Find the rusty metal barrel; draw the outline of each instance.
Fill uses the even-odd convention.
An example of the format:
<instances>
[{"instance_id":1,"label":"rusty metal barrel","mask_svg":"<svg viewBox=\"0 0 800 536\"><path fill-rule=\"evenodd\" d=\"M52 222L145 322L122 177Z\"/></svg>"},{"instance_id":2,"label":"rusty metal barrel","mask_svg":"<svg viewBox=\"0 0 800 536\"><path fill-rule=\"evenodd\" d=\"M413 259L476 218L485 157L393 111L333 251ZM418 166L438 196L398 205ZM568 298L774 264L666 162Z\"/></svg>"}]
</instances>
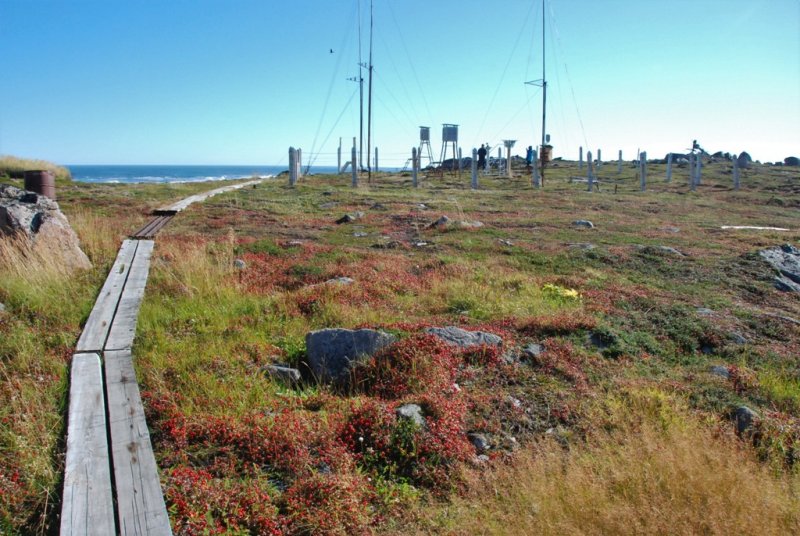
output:
<instances>
[{"instance_id":1,"label":"rusty metal barrel","mask_svg":"<svg viewBox=\"0 0 800 536\"><path fill-rule=\"evenodd\" d=\"M24 186L25 190L32 191L49 198L56 201L55 182L54 174L50 171L46 170L30 170L24 172Z\"/></svg>"}]
</instances>

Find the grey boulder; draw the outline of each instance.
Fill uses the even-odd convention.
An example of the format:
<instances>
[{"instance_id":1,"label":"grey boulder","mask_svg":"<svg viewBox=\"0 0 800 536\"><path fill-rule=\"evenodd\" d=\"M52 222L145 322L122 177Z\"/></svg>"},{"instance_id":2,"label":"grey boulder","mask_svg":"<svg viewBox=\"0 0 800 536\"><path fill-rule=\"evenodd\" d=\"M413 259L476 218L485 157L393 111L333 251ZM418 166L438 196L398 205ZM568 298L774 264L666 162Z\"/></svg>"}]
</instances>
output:
<instances>
[{"instance_id":1,"label":"grey boulder","mask_svg":"<svg viewBox=\"0 0 800 536\"><path fill-rule=\"evenodd\" d=\"M450 326L448 327L430 327L425 329L424 332L432 335L442 340L449 345L454 346L464 349L482 345L499 347L503 343L502 338L496 335L479 331L467 331L457 327Z\"/></svg>"},{"instance_id":2,"label":"grey boulder","mask_svg":"<svg viewBox=\"0 0 800 536\"><path fill-rule=\"evenodd\" d=\"M781 247L766 249L759 252L759 255L769 264L778 271L778 275L775 280L775 287L783 291L800 292L800 250L790 244L786 244Z\"/></svg>"},{"instance_id":3,"label":"grey boulder","mask_svg":"<svg viewBox=\"0 0 800 536\"><path fill-rule=\"evenodd\" d=\"M396 409L396 415L398 419L410 421L420 427L426 427L426 421L423 415L422 408L416 404L405 404Z\"/></svg>"},{"instance_id":4,"label":"grey boulder","mask_svg":"<svg viewBox=\"0 0 800 536\"><path fill-rule=\"evenodd\" d=\"M595 226L591 221L587 220L576 220L572 222L573 226L582 228L593 229Z\"/></svg>"},{"instance_id":5,"label":"grey boulder","mask_svg":"<svg viewBox=\"0 0 800 536\"><path fill-rule=\"evenodd\" d=\"M736 428L737 433L741 435L751 431L754 425L754 421L758 419L759 415L751 409L746 406L739 406L734 413Z\"/></svg>"},{"instance_id":6,"label":"grey boulder","mask_svg":"<svg viewBox=\"0 0 800 536\"><path fill-rule=\"evenodd\" d=\"M354 330L336 328L314 331L306 334L306 364L314 378L321 382L345 385L349 383L350 371L353 364L367 359L383 348L395 342L397 338L393 335L380 331L369 329L362 329Z\"/></svg>"}]
</instances>

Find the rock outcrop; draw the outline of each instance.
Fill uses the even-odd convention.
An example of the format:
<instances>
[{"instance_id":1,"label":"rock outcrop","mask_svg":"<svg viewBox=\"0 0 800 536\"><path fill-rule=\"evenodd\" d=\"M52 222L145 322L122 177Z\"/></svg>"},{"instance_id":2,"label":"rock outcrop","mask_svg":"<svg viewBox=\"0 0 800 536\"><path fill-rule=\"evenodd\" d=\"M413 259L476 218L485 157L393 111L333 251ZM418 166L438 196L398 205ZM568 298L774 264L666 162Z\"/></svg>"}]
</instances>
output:
<instances>
[{"instance_id":1,"label":"rock outcrop","mask_svg":"<svg viewBox=\"0 0 800 536\"><path fill-rule=\"evenodd\" d=\"M461 348L469 348L482 345L500 347L503 342L499 336L489 333L478 331L467 331L457 327L450 326L448 327L432 327L424 329L425 333L433 335L442 340L449 345Z\"/></svg>"},{"instance_id":2,"label":"rock outcrop","mask_svg":"<svg viewBox=\"0 0 800 536\"><path fill-rule=\"evenodd\" d=\"M780 247L768 249L760 251L759 254L765 261L778 271L774 284L779 290L791 292L800 292L800 250L790 244L786 244Z\"/></svg>"},{"instance_id":3,"label":"rock outcrop","mask_svg":"<svg viewBox=\"0 0 800 536\"><path fill-rule=\"evenodd\" d=\"M79 240L56 202L44 196L8 185L0 185L0 237L14 237L20 241L20 247L28 248L33 254L31 258L52 260L53 265L61 266L67 271L90 268L91 264L85 253L81 250Z\"/></svg>"}]
</instances>

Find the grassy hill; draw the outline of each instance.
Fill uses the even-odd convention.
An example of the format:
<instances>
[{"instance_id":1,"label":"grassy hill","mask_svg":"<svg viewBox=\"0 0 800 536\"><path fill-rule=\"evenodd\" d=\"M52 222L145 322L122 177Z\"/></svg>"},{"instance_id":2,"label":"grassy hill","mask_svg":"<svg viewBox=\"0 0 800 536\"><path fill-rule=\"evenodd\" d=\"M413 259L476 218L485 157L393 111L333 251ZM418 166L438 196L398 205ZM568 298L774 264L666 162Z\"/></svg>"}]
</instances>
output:
<instances>
[{"instance_id":1,"label":"grassy hill","mask_svg":"<svg viewBox=\"0 0 800 536\"><path fill-rule=\"evenodd\" d=\"M282 178L213 199L179 214L158 237L133 353L174 532L181 534L224 533L350 534L477 533L495 534L636 533L785 534L800 531L800 364L800 296L773 288L774 271L757 256L760 249L800 242L800 173L792 168L759 166L744 172L741 191L732 191L729 166L709 163L697 192L688 192L686 169L677 168L671 184L664 183L664 165L650 165L648 192L641 192L632 165L617 176L615 164L600 168L601 191L588 193L575 163L560 162L549 171L544 190L532 190L528 177L483 177L478 191L469 190L469 175L426 176L415 190L408 174L376 174L373 184L351 189L349 176L307 176L292 190ZM0 273L0 427L0 532L31 533L54 524L62 463L67 370L72 348L122 237L144 223L148 210L211 185L87 185L74 183L59 192L59 200L96 267L66 279L43 269ZM306 332L328 327L370 327L395 333L401 341L358 370L358 383L346 392L312 381L295 388L269 376L267 364L302 365ZM500 335L503 349L454 350L422 332L426 326L452 326ZM427 424L418 427L395 417L396 408L408 402L421 405ZM732 416L743 405L759 414L749 431L737 436ZM728 225L784 228L789 231L722 229ZM363 213L352 223L335 224L341 215ZM445 214L452 222L443 228L429 225ZM351 284L330 283L339 276L353 279ZM575 225L576 220L591 220L593 229Z\"/></svg>"}]
</instances>

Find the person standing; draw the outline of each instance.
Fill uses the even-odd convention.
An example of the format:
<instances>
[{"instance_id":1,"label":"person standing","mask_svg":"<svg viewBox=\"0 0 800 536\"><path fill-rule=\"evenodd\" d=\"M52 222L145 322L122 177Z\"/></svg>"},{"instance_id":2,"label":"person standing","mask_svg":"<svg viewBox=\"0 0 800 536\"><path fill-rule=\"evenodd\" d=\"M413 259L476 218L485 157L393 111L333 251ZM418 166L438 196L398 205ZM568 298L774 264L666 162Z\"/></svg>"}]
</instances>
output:
<instances>
[{"instance_id":1,"label":"person standing","mask_svg":"<svg viewBox=\"0 0 800 536\"><path fill-rule=\"evenodd\" d=\"M532 146L528 146L527 150L526 151L526 168L529 173L532 169L533 155L533 150Z\"/></svg>"},{"instance_id":2,"label":"person standing","mask_svg":"<svg viewBox=\"0 0 800 536\"><path fill-rule=\"evenodd\" d=\"M482 145L478 151L478 168L482 170L486 170L486 161L487 151L484 144L480 144Z\"/></svg>"}]
</instances>

